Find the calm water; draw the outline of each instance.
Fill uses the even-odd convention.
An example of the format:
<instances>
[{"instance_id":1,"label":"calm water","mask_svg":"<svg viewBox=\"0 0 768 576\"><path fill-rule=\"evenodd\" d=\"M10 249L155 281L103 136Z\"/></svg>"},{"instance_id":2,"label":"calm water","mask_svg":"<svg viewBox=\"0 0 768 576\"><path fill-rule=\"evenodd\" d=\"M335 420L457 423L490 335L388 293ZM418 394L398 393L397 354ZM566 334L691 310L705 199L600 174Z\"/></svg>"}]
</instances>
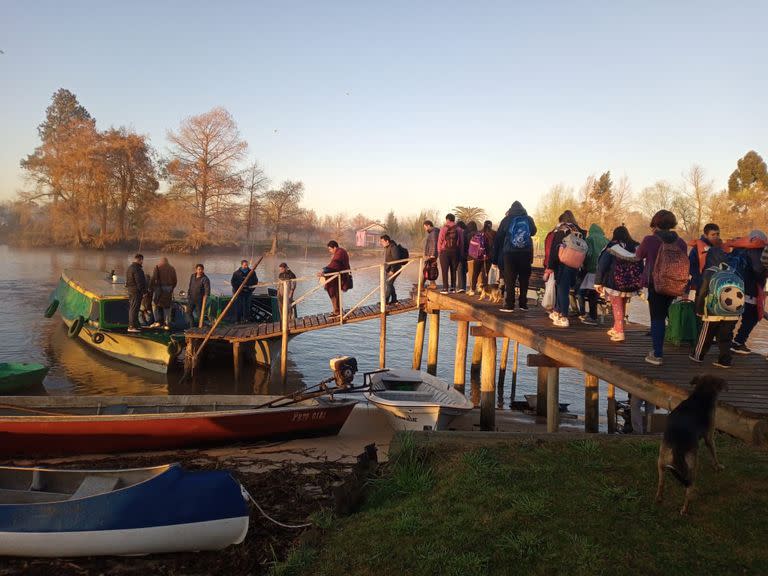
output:
<instances>
[{"instance_id":1,"label":"calm water","mask_svg":"<svg viewBox=\"0 0 768 576\"><path fill-rule=\"evenodd\" d=\"M264 370L249 369L239 384L235 386L230 359L212 360L196 383L179 384L179 371L170 371L168 375L155 374L112 359L93 351L80 341L69 339L58 314L49 320L42 315L63 268L85 268L123 272L129 263L129 253L78 251L60 249L24 250L0 245L0 319L0 361L32 361L48 364L51 368L40 394L123 394L127 395L181 393L279 393L315 383L329 376L328 360L335 355L352 355L357 358L361 371L378 369L378 320L302 334L292 339L289 345L289 382L286 390ZM390 317L388 321L387 361L390 366L410 367L416 320L416 312ZM240 260L240 254L195 256L174 255L169 258L177 271L183 288L196 262L203 261L207 272L219 283L225 283ZM452 382L456 325L444 316L441 325L438 376ZM571 403L570 411L583 414L583 375L579 370L561 370L561 401ZM343 296L345 308L355 303L378 284L378 269L355 274L355 288ZM536 390L535 370L524 367L528 349L521 346L516 400ZM298 306L300 315L329 311L330 303L325 291L319 290ZM287 260L298 277L313 275L326 263L327 259ZM265 258L257 271L261 282L273 281L277 274L277 264L286 258ZM764 321L749 340L753 349L768 352L768 330ZM630 308L631 319L647 323L647 307L637 299ZM503 405L509 406L512 354L511 348ZM415 279L414 270L398 283L403 297ZM379 263L377 258L353 258L352 267ZM145 252L145 268L150 271L160 255ZM300 283L296 294L301 294L318 284L315 279ZM601 383L601 412L605 410L605 384ZM377 292L367 303L378 302ZM467 395L472 394L467 373Z\"/></svg>"}]
</instances>

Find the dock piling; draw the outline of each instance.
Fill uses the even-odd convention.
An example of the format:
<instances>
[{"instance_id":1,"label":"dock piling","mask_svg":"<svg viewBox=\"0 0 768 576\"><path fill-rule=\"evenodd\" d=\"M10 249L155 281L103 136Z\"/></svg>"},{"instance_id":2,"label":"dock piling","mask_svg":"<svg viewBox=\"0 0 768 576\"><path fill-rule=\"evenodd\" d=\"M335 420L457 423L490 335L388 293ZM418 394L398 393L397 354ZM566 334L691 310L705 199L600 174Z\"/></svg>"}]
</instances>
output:
<instances>
[{"instance_id":1,"label":"dock piling","mask_svg":"<svg viewBox=\"0 0 768 576\"><path fill-rule=\"evenodd\" d=\"M414 349L412 367L415 370L421 370L423 351L427 314L425 310L419 308L414 345Z\"/></svg>"},{"instance_id":2,"label":"dock piling","mask_svg":"<svg viewBox=\"0 0 768 576\"><path fill-rule=\"evenodd\" d=\"M454 369L454 385L455 389L464 394L465 390L466 368L467 349L468 345L469 322L465 320L459 320L457 323L457 336Z\"/></svg>"},{"instance_id":3,"label":"dock piling","mask_svg":"<svg viewBox=\"0 0 768 576\"><path fill-rule=\"evenodd\" d=\"M379 368L386 368L386 347L387 325L386 302L386 276L385 265L380 265L380 310L381 314L380 327L379 364Z\"/></svg>"},{"instance_id":4,"label":"dock piling","mask_svg":"<svg viewBox=\"0 0 768 576\"><path fill-rule=\"evenodd\" d=\"M616 409L615 390L615 386L609 383L607 387L607 421L608 419L607 429L608 433L612 434L616 433Z\"/></svg>"},{"instance_id":5,"label":"dock piling","mask_svg":"<svg viewBox=\"0 0 768 576\"><path fill-rule=\"evenodd\" d=\"M559 368L555 367L550 367L545 369L547 370L547 431L551 433L558 431L559 427Z\"/></svg>"},{"instance_id":6,"label":"dock piling","mask_svg":"<svg viewBox=\"0 0 768 576\"><path fill-rule=\"evenodd\" d=\"M494 393L496 370L496 353L497 349L495 337L488 336L479 338L482 342L481 390L480 399L480 424L481 430L487 431L491 431L495 430L495 393Z\"/></svg>"},{"instance_id":7,"label":"dock piling","mask_svg":"<svg viewBox=\"0 0 768 576\"><path fill-rule=\"evenodd\" d=\"M439 310L436 310L429 313L430 318L429 323L428 349L427 368L427 372L432 375L436 375L437 369L439 337L440 314Z\"/></svg>"},{"instance_id":8,"label":"dock piling","mask_svg":"<svg viewBox=\"0 0 768 576\"><path fill-rule=\"evenodd\" d=\"M589 373L585 373L585 432L592 433L597 433L599 430L599 380L597 376Z\"/></svg>"}]
</instances>

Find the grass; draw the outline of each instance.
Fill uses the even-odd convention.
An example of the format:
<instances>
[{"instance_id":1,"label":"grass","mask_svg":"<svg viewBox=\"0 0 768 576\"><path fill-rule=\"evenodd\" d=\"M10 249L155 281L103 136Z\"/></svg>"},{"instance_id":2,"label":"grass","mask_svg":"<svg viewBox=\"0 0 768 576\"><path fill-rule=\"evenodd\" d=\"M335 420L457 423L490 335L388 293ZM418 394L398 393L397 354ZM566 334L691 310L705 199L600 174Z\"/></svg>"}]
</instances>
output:
<instances>
[{"instance_id":1,"label":"grass","mask_svg":"<svg viewBox=\"0 0 768 576\"><path fill-rule=\"evenodd\" d=\"M726 438L718 438L720 458L727 470L717 473L711 469L709 455L701 452L697 493L687 517L678 516L683 489L668 477L665 503L655 505L657 440L596 438L587 440L531 442L523 440L460 448L432 444L426 449L406 435L381 477L371 484L366 505L358 514L323 522L320 532L302 540L287 561L273 565L273 574L364 575L479 575L514 574L537 575L566 574L570 576L620 573L649 575L748 574L768 574L768 548L765 543L768 514L768 455Z\"/></svg>"}]
</instances>

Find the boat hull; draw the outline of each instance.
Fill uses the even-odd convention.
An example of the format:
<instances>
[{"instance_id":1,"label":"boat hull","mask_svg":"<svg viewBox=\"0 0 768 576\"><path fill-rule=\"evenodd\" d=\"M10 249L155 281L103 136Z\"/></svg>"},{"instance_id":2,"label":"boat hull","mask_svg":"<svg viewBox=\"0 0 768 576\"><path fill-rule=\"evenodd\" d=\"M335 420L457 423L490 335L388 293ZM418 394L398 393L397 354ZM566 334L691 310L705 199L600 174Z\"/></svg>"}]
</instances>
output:
<instances>
[{"instance_id":1,"label":"boat hull","mask_svg":"<svg viewBox=\"0 0 768 576\"><path fill-rule=\"evenodd\" d=\"M137 555L186 551L219 550L244 540L248 529L249 515L242 487L225 471L191 472L173 464L164 472L145 481L124 488L84 497L73 496L67 500L29 504L0 504L0 555L51 557L110 555Z\"/></svg>"},{"instance_id":2,"label":"boat hull","mask_svg":"<svg viewBox=\"0 0 768 576\"><path fill-rule=\"evenodd\" d=\"M367 400L386 413L392 427L396 430L411 430L415 431L430 430L445 430L456 417L464 414L467 410L459 410L437 405L419 405L405 406L389 404L368 396Z\"/></svg>"},{"instance_id":3,"label":"boat hull","mask_svg":"<svg viewBox=\"0 0 768 576\"><path fill-rule=\"evenodd\" d=\"M0 364L0 366L6 370L0 369L0 393L11 393L41 385L48 371L48 367L37 364L9 363Z\"/></svg>"},{"instance_id":4,"label":"boat hull","mask_svg":"<svg viewBox=\"0 0 768 576\"><path fill-rule=\"evenodd\" d=\"M32 413L25 416L0 416L0 456L16 455L25 456L49 454L109 453L148 450L164 450L216 444L297 437L333 435L337 434L353 409L353 400L305 407L171 414L142 414L90 416L43 416Z\"/></svg>"}]
</instances>

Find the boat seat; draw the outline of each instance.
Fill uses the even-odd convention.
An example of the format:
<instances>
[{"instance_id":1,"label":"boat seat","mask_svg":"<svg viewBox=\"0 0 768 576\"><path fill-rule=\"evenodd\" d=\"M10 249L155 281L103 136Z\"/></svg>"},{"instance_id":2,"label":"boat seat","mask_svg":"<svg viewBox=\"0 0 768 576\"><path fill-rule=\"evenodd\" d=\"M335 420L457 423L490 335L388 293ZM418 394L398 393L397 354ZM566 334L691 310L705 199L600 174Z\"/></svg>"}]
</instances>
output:
<instances>
[{"instance_id":1,"label":"boat seat","mask_svg":"<svg viewBox=\"0 0 768 576\"><path fill-rule=\"evenodd\" d=\"M70 498L69 494L50 492L36 491L5 489L0 489L0 504L14 504L41 503L63 501Z\"/></svg>"},{"instance_id":2,"label":"boat seat","mask_svg":"<svg viewBox=\"0 0 768 576\"><path fill-rule=\"evenodd\" d=\"M375 395L387 400L398 401L412 401L427 402L433 400L434 396L431 392L409 391L400 391L389 390L378 392Z\"/></svg>"},{"instance_id":3,"label":"boat seat","mask_svg":"<svg viewBox=\"0 0 768 576\"><path fill-rule=\"evenodd\" d=\"M105 476L86 476L83 480L80 485L70 498L70 500L93 496L113 491L120 479L119 477Z\"/></svg>"}]
</instances>

